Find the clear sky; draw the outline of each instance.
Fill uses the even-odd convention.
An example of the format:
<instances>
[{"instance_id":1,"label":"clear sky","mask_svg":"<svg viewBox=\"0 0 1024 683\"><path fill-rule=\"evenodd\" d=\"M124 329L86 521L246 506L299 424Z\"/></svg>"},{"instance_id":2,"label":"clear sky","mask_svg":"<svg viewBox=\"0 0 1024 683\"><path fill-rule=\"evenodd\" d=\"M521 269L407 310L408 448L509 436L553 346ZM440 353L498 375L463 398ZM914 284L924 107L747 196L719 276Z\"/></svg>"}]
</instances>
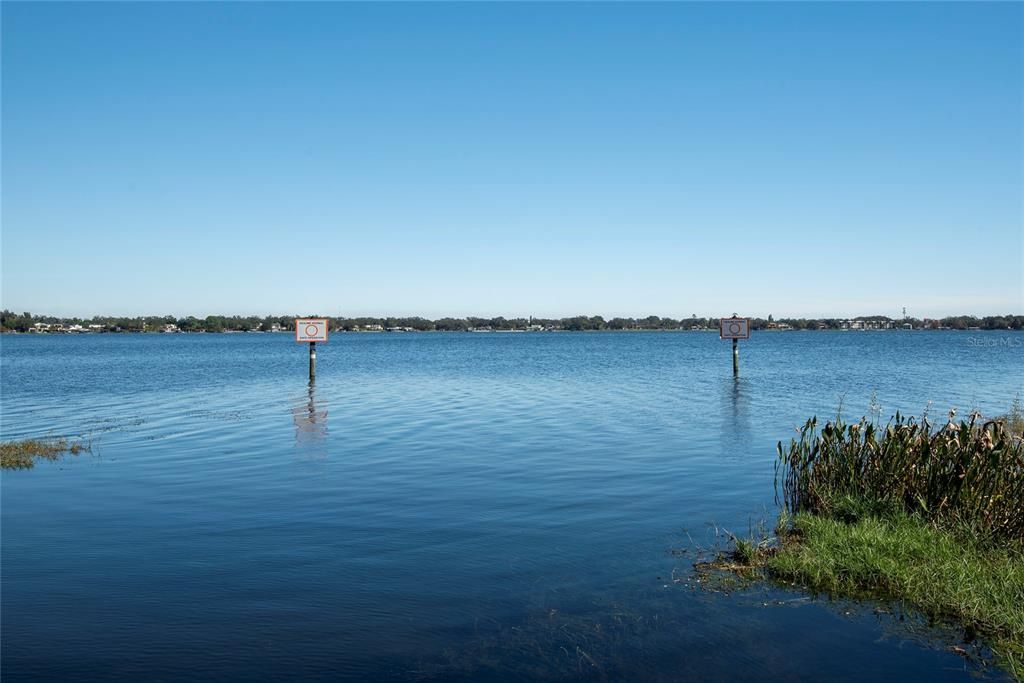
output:
<instances>
[{"instance_id":1,"label":"clear sky","mask_svg":"<svg viewBox=\"0 0 1024 683\"><path fill-rule=\"evenodd\" d=\"M631 4L15 3L2 2L2 306L58 315L318 312L330 315L715 315L808 316L878 314L1024 313L1024 38L1024 4Z\"/></svg>"}]
</instances>

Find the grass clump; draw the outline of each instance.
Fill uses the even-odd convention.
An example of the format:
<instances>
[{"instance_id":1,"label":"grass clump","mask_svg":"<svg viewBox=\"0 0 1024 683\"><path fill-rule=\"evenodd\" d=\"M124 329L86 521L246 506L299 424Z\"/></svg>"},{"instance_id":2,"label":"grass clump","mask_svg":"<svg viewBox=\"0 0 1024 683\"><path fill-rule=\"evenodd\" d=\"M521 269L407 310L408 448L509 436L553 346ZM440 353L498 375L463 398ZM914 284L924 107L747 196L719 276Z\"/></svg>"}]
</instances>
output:
<instances>
[{"instance_id":1,"label":"grass clump","mask_svg":"<svg viewBox=\"0 0 1024 683\"><path fill-rule=\"evenodd\" d=\"M30 439L18 441L9 441L0 443L0 468L5 469L29 469L33 468L37 459L55 461L67 452L75 456L89 448L79 442L70 442L66 439Z\"/></svg>"}]
</instances>

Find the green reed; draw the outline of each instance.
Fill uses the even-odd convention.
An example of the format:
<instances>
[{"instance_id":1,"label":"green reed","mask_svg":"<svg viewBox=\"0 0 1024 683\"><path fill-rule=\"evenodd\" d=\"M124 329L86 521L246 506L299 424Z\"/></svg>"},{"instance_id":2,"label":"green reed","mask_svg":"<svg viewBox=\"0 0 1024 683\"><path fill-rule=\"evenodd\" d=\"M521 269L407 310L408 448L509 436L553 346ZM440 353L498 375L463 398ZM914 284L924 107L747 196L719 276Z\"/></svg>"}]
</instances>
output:
<instances>
[{"instance_id":1,"label":"green reed","mask_svg":"<svg viewBox=\"0 0 1024 683\"><path fill-rule=\"evenodd\" d=\"M926 416L920 420L897 413L884 427L866 419L848 425L839 417L818 429L817 417L809 419L786 448L779 441L776 468L776 492L781 489L786 510L791 513L806 511L840 518L903 511L950 528L964 529L982 540L1024 542L1024 435L1010 419L983 420L977 412L957 422L951 410L948 423L935 431Z\"/></svg>"}]
</instances>

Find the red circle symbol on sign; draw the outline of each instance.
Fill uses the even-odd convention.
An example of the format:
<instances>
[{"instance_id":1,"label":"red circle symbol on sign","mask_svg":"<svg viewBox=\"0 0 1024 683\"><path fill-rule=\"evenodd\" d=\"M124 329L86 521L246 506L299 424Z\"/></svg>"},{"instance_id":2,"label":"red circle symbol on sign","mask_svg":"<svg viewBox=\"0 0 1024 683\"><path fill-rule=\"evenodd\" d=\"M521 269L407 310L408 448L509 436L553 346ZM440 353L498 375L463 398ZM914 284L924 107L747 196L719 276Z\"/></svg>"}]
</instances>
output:
<instances>
[{"instance_id":1,"label":"red circle symbol on sign","mask_svg":"<svg viewBox=\"0 0 1024 683\"><path fill-rule=\"evenodd\" d=\"M729 333L735 335L739 335L741 331L741 327L739 323L729 323Z\"/></svg>"},{"instance_id":2,"label":"red circle symbol on sign","mask_svg":"<svg viewBox=\"0 0 1024 683\"><path fill-rule=\"evenodd\" d=\"M305 336L317 336L319 332L319 329L317 325L309 324L305 327Z\"/></svg>"}]
</instances>

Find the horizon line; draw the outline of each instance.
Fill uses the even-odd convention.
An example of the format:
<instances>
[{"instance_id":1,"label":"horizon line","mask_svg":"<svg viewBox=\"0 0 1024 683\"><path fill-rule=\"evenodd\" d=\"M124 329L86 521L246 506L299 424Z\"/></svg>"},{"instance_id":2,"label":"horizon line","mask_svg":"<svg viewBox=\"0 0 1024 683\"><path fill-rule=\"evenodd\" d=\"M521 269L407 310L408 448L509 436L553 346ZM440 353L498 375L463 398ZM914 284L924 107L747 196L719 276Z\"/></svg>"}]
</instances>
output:
<instances>
[{"instance_id":1,"label":"horizon line","mask_svg":"<svg viewBox=\"0 0 1024 683\"><path fill-rule=\"evenodd\" d=\"M878 313L847 315L802 316L769 314L765 315L740 315L737 311L726 315L708 315L692 314L688 316L675 317L670 315L614 315L609 317L601 314L589 314L579 313L572 315L553 316L535 315L456 315L450 314L433 317L419 314L390 314L386 315L364 314L346 314L326 315L321 313L297 314L293 312L281 313L209 313L205 315L192 314L180 315L172 313L154 314L112 314L102 313L90 315L54 315L47 313L18 312L5 306L3 313L18 316L28 315L33 318L79 319L83 320L101 318L162 318L173 317L177 319L194 318L200 320L210 317L239 318L265 318L272 317L350 319L419 319L433 321L448 319L465 320L472 318L487 320L503 319L508 320L569 320L579 318L601 318L606 321L621 319L641 321L654 317L663 320L721 319L735 317L766 320L770 317L775 320L829 320L871 318L930 320L943 320L951 318L970 318L1023 317L1024 313L1009 312L997 314L960 313L951 315L918 317L909 314L899 317Z\"/></svg>"}]
</instances>

